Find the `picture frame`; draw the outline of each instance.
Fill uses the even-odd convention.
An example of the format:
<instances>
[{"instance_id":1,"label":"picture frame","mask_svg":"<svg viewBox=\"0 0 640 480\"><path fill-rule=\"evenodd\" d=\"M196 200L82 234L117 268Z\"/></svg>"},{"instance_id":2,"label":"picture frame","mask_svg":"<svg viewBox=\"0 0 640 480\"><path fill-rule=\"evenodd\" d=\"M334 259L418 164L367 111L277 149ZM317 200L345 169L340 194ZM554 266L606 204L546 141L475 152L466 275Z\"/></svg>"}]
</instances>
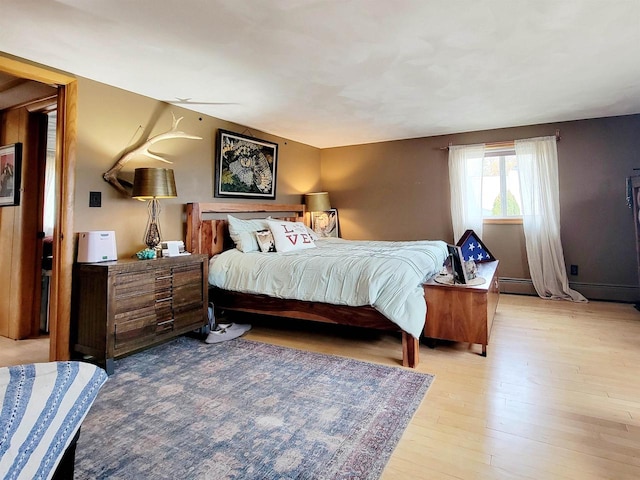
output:
<instances>
[{"instance_id":1,"label":"picture frame","mask_svg":"<svg viewBox=\"0 0 640 480\"><path fill-rule=\"evenodd\" d=\"M21 174L22 160L22 143L16 143L10 145L0 146L0 207L11 206L18 206L20 202Z\"/></svg>"},{"instance_id":2,"label":"picture frame","mask_svg":"<svg viewBox=\"0 0 640 480\"><path fill-rule=\"evenodd\" d=\"M496 260L496 259L473 230L466 230L459 240L456 245L460 247L463 261L467 261L471 259L476 263L482 263Z\"/></svg>"},{"instance_id":3,"label":"picture frame","mask_svg":"<svg viewBox=\"0 0 640 480\"><path fill-rule=\"evenodd\" d=\"M450 259L451 265L451 271L453 278L454 283L464 284L468 283L467 273L464 265L464 261L462 255L461 247L456 245L452 245L448 244L447 247Z\"/></svg>"},{"instance_id":4,"label":"picture frame","mask_svg":"<svg viewBox=\"0 0 640 480\"><path fill-rule=\"evenodd\" d=\"M259 230L255 232L256 237L260 251L264 253L268 253L276 251L274 238L272 233L268 228L263 230Z\"/></svg>"},{"instance_id":5,"label":"picture frame","mask_svg":"<svg viewBox=\"0 0 640 480\"><path fill-rule=\"evenodd\" d=\"M325 211L310 212L310 217L311 229L317 234L319 238L339 238L339 218L337 209L333 208Z\"/></svg>"},{"instance_id":6,"label":"picture frame","mask_svg":"<svg viewBox=\"0 0 640 480\"><path fill-rule=\"evenodd\" d=\"M272 200L276 198L278 151L278 144L271 142L221 129L217 132L215 167L215 180L214 197L222 197L268 199Z\"/></svg>"}]
</instances>

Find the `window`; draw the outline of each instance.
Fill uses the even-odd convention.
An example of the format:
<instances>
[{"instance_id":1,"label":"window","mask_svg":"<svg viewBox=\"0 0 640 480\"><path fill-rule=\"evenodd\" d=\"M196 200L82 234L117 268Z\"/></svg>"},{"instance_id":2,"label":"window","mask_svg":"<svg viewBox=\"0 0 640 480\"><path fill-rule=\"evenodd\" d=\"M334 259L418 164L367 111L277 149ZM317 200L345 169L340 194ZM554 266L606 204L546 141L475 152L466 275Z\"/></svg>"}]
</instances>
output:
<instances>
[{"instance_id":1,"label":"window","mask_svg":"<svg viewBox=\"0 0 640 480\"><path fill-rule=\"evenodd\" d=\"M56 150L56 141L57 111L53 110L47 114L48 116L45 174L43 222L43 230L47 236L53 235L55 220L55 170L56 164L55 160Z\"/></svg>"},{"instance_id":2,"label":"window","mask_svg":"<svg viewBox=\"0 0 640 480\"><path fill-rule=\"evenodd\" d=\"M484 154L482 181L482 211L483 219L508 219L521 218L522 209L518 171L518 164L515 151L511 149L507 150L492 151L488 147Z\"/></svg>"}]
</instances>

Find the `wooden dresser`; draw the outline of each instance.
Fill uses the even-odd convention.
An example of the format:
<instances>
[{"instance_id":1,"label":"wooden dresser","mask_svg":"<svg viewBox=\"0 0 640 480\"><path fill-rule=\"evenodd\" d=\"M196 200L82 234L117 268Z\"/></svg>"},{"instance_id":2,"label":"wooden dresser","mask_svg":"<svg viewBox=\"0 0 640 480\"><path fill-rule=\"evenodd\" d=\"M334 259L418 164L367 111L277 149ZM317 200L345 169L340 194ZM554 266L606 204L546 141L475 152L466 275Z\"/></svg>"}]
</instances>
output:
<instances>
[{"instance_id":1,"label":"wooden dresser","mask_svg":"<svg viewBox=\"0 0 640 480\"><path fill-rule=\"evenodd\" d=\"M478 275L486 280L482 285L475 286L439 284L432 279L423 285L425 298L427 303L427 318L424 330L424 336L431 338L462 342L476 343L482 345L482 355L486 356L487 347L493 321L499 298L498 261L478 263Z\"/></svg>"},{"instance_id":2,"label":"wooden dresser","mask_svg":"<svg viewBox=\"0 0 640 480\"><path fill-rule=\"evenodd\" d=\"M130 259L99 263L76 264L74 268L72 304L71 345L73 351L91 357L104 366L109 374L113 373L113 359L159 343L179 335L198 329L207 323L207 283L208 263L206 255L190 255L149 260Z\"/></svg>"}]
</instances>

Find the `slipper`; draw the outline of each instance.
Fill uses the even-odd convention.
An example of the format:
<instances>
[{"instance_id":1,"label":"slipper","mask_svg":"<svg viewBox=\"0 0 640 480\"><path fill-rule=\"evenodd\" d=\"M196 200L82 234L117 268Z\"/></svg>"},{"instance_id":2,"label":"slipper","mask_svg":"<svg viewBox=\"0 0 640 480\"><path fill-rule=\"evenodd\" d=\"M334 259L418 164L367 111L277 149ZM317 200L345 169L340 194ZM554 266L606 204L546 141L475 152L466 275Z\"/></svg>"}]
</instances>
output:
<instances>
[{"instance_id":1,"label":"slipper","mask_svg":"<svg viewBox=\"0 0 640 480\"><path fill-rule=\"evenodd\" d=\"M243 333L245 333L251 329L253 327L249 324L239 324L233 323L228 327L226 327L232 331L240 331Z\"/></svg>"},{"instance_id":2,"label":"slipper","mask_svg":"<svg viewBox=\"0 0 640 480\"><path fill-rule=\"evenodd\" d=\"M243 330L243 332L245 332L251 329L251 325L249 324L226 323L218 323L215 328L215 330L225 329L236 330Z\"/></svg>"},{"instance_id":3,"label":"slipper","mask_svg":"<svg viewBox=\"0 0 640 480\"><path fill-rule=\"evenodd\" d=\"M204 342L208 344L218 343L236 338L242 335L251 329L251 325L247 324L234 324L232 323L225 327L224 328L220 325L214 330L210 332Z\"/></svg>"}]
</instances>

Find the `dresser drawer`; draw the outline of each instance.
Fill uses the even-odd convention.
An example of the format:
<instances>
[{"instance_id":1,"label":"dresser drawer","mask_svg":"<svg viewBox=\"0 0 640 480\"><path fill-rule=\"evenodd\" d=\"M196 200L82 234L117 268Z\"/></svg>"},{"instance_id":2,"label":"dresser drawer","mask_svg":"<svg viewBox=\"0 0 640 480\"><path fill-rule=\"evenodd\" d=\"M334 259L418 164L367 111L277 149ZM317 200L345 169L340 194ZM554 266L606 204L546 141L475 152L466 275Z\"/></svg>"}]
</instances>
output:
<instances>
[{"instance_id":1,"label":"dresser drawer","mask_svg":"<svg viewBox=\"0 0 640 480\"><path fill-rule=\"evenodd\" d=\"M155 335L157 321L154 309L147 309L117 318L114 327L114 349L121 349L128 345L143 343L147 341Z\"/></svg>"},{"instance_id":2,"label":"dresser drawer","mask_svg":"<svg viewBox=\"0 0 640 480\"><path fill-rule=\"evenodd\" d=\"M190 326L197 328L203 325L203 316L202 309L198 307L193 308L178 309L174 312L174 316L175 326L176 329L183 329Z\"/></svg>"},{"instance_id":3,"label":"dresser drawer","mask_svg":"<svg viewBox=\"0 0 640 480\"><path fill-rule=\"evenodd\" d=\"M116 298L124 298L141 294L153 292L156 287L156 280L146 272L133 272L131 273L124 273L120 274L115 277L115 286L114 293Z\"/></svg>"},{"instance_id":4,"label":"dresser drawer","mask_svg":"<svg viewBox=\"0 0 640 480\"><path fill-rule=\"evenodd\" d=\"M198 287L202 281L203 270L201 265L197 264L195 265L177 266L173 268L173 287L178 287L190 285Z\"/></svg>"},{"instance_id":5,"label":"dresser drawer","mask_svg":"<svg viewBox=\"0 0 640 480\"><path fill-rule=\"evenodd\" d=\"M196 304L200 304L204 301L202 289L196 286L192 285L185 285L178 287L174 288L173 293L173 302L174 308L179 308L190 305Z\"/></svg>"},{"instance_id":6,"label":"dresser drawer","mask_svg":"<svg viewBox=\"0 0 640 480\"><path fill-rule=\"evenodd\" d=\"M153 292L148 292L148 293L119 297L115 298L115 313L116 317L121 314L124 314L147 308L155 308L156 299Z\"/></svg>"}]
</instances>

